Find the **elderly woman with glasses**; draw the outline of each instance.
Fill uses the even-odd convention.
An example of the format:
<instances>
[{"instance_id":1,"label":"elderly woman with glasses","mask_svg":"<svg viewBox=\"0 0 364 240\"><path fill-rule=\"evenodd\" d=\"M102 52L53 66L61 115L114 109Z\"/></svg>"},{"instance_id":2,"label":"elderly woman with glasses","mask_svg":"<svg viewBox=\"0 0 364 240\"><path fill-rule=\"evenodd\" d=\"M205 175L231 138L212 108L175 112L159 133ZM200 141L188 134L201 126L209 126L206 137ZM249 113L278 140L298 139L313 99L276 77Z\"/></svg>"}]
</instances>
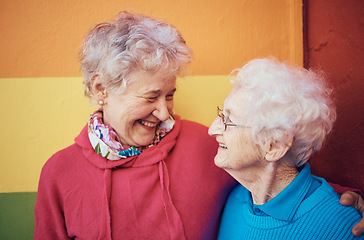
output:
<instances>
[{"instance_id":1,"label":"elderly woman with glasses","mask_svg":"<svg viewBox=\"0 0 364 240\"><path fill-rule=\"evenodd\" d=\"M308 159L321 148L327 135L331 130L336 117L335 110L329 91L322 76L301 68L292 68L273 59L258 59L252 61L237 71L237 75L233 78L234 88L224 102L224 110L218 108L218 116L209 129L209 134L215 137L219 145L214 161L217 166L225 170L240 183L230 194L224 209L218 239L354 239L350 229L362 218L354 208L339 205L339 197L324 179L311 175Z\"/></svg>"}]
</instances>

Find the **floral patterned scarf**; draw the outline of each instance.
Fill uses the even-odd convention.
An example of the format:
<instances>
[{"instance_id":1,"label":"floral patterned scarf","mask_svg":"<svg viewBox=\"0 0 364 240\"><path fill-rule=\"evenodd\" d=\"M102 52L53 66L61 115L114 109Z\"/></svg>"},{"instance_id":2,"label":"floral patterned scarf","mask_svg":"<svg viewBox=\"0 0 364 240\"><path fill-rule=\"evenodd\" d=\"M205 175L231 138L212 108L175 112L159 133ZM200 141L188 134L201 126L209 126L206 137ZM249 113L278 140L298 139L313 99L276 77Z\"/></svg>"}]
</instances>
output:
<instances>
[{"instance_id":1,"label":"floral patterned scarf","mask_svg":"<svg viewBox=\"0 0 364 240\"><path fill-rule=\"evenodd\" d=\"M117 134L114 129L108 126L103 123L103 110L104 109L100 108L92 114L88 123L88 134L91 144L95 150L97 154L101 155L109 160L118 160L132 156L138 155L144 150L148 148L157 144L165 136L172 130L175 122L172 114L167 121L161 123L157 126L155 136L151 144L147 146L137 147L133 146L129 146L121 143Z\"/></svg>"}]
</instances>

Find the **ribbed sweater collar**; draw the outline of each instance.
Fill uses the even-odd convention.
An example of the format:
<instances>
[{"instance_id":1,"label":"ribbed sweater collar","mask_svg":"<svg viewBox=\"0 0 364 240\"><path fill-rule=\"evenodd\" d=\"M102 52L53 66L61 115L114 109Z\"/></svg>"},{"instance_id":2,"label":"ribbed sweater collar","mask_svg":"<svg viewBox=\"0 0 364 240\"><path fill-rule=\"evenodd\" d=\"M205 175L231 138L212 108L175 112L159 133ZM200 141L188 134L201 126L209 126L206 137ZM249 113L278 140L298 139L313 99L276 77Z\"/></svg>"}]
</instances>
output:
<instances>
[{"instance_id":1,"label":"ribbed sweater collar","mask_svg":"<svg viewBox=\"0 0 364 240\"><path fill-rule=\"evenodd\" d=\"M329 186L326 181L320 178L317 178L311 175L312 177L321 182L321 186L309 196L305 199L301 199L301 202L297 203L297 207L289 220L284 220L270 216L271 217L265 217L254 213L252 200L250 192L246 189L243 186L239 185L234 193L241 196L236 196L242 204L247 204L247 207L242 207L242 213L247 224L261 229L268 229L280 227L287 225L290 221L295 221L301 217L319 204L324 199L330 194ZM289 207L285 203L284 206Z\"/></svg>"},{"instance_id":2,"label":"ribbed sweater collar","mask_svg":"<svg viewBox=\"0 0 364 240\"><path fill-rule=\"evenodd\" d=\"M253 209L257 208L261 211L270 216L277 219L288 221L292 221L293 218L298 208L303 200L308 194L309 190L312 186L313 178L311 174L310 167L307 163L306 165L289 185L276 196L272 199L266 203L262 205L254 205ZM283 201L286 204L282 204Z\"/></svg>"}]
</instances>

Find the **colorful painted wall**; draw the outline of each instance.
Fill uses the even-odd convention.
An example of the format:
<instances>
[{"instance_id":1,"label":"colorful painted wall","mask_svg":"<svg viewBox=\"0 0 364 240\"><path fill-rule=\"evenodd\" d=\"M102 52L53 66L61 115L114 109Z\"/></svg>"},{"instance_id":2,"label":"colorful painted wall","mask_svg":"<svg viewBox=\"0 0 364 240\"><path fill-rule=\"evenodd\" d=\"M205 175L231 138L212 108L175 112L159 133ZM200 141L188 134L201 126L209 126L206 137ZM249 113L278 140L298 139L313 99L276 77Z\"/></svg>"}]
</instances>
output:
<instances>
[{"instance_id":1,"label":"colorful painted wall","mask_svg":"<svg viewBox=\"0 0 364 240\"><path fill-rule=\"evenodd\" d=\"M1 124L3 132L0 147L1 154L0 167L0 239L32 239L34 221L33 210L41 167L54 152L71 144L81 129L86 124L89 115L95 108L83 95L82 80L77 59L80 46L85 33L96 23L110 20L120 11L125 10L141 13L165 20L175 25L182 33L194 53L194 60L190 67L191 71L189 76L178 80L178 89L175 100L175 112L185 118L209 125L215 117L216 105L220 105L231 89L227 76L234 68L240 67L249 60L258 57L273 56L302 66L302 5L300 0L199 0L130 0L118 1L82 0L78 1L34 0L30 1L4 0L0 4L0 92L0 101L3 114Z\"/></svg>"}]
</instances>

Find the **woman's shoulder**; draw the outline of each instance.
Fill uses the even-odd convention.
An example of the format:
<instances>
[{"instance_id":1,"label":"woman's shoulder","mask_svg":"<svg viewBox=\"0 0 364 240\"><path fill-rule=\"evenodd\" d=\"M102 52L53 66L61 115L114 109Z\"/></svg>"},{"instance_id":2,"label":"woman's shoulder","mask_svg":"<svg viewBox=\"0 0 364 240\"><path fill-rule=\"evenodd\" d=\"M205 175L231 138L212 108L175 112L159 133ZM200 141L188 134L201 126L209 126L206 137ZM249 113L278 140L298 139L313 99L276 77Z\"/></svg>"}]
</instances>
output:
<instances>
[{"instance_id":1,"label":"woman's shoulder","mask_svg":"<svg viewBox=\"0 0 364 240\"><path fill-rule=\"evenodd\" d=\"M82 150L78 145L74 144L71 145L53 154L47 161L44 165L42 171L43 172L50 172L53 174L54 170L56 172L60 172L64 170L69 168L75 161L73 160L77 159L81 156L83 156L82 151Z\"/></svg>"},{"instance_id":2,"label":"woman's shoulder","mask_svg":"<svg viewBox=\"0 0 364 240\"><path fill-rule=\"evenodd\" d=\"M192 129L207 131L208 127L200 123L193 121L185 119L181 119L181 123L182 127Z\"/></svg>"},{"instance_id":3,"label":"woman's shoulder","mask_svg":"<svg viewBox=\"0 0 364 240\"><path fill-rule=\"evenodd\" d=\"M361 220L360 214L352 207L348 206L344 206L339 203L339 199L336 193L332 192L325 197L322 202L318 204L317 208L314 208L311 214L306 217L306 221L311 221L311 226L316 228L310 230L321 231L319 227L326 227L327 229L326 233L321 233L325 235L324 239L355 239L351 233L353 226Z\"/></svg>"},{"instance_id":4,"label":"woman's shoulder","mask_svg":"<svg viewBox=\"0 0 364 240\"><path fill-rule=\"evenodd\" d=\"M326 192L327 192L327 198L325 199L323 204L330 208L334 210L332 211L336 211L336 215L334 212L331 216L346 221L350 220L347 218L350 218L353 222L357 221L354 219L361 220L361 217L358 211L353 208L353 207L349 206L345 206L341 204L340 203L340 197L330 185L325 181L323 181L321 189Z\"/></svg>"},{"instance_id":5,"label":"woman's shoulder","mask_svg":"<svg viewBox=\"0 0 364 240\"><path fill-rule=\"evenodd\" d=\"M352 207L344 206L339 203L339 196L327 182L323 178L313 177L321 182L321 186L305 200L301 204L302 208L298 210L298 217L300 214L300 210L304 210L305 212L302 217L312 222L311 226L326 226L330 227L332 236L334 239L338 239L336 235L344 234L345 238L338 238L341 239L349 239L346 237L352 237L351 233L351 229L355 224L361 220L360 214Z\"/></svg>"},{"instance_id":6,"label":"woman's shoulder","mask_svg":"<svg viewBox=\"0 0 364 240\"><path fill-rule=\"evenodd\" d=\"M200 138L204 138L204 137L208 138L212 138L208 135L208 127L200 123L189 120L184 119L182 120L181 121L181 127L180 134L186 134L194 136Z\"/></svg>"},{"instance_id":7,"label":"woman's shoulder","mask_svg":"<svg viewBox=\"0 0 364 240\"><path fill-rule=\"evenodd\" d=\"M359 214L354 208L350 207L344 206L339 203L340 197L325 179L319 177L313 176L313 181L314 181L319 184L319 187L309 196L303 201L301 205L307 207L307 209L319 207L322 208L330 208L334 211L344 210L350 214L355 213Z\"/></svg>"},{"instance_id":8,"label":"woman's shoulder","mask_svg":"<svg viewBox=\"0 0 364 240\"><path fill-rule=\"evenodd\" d=\"M65 183L73 180L76 175L75 172L80 170L79 163L79 155L82 154L82 150L75 144L73 144L68 147L57 152L50 157L46 162L42 168L40 177L39 181L38 192L51 191L57 191L63 187Z\"/></svg>"},{"instance_id":9,"label":"woman's shoulder","mask_svg":"<svg viewBox=\"0 0 364 240\"><path fill-rule=\"evenodd\" d=\"M214 149L214 155L217 149L217 143L215 139L209 135L208 134L208 128L205 126L199 123L188 120L181 120L181 126L180 131L178 137L178 142L183 142L184 145L191 145L191 148L199 148L202 152L204 148L209 150Z\"/></svg>"}]
</instances>

